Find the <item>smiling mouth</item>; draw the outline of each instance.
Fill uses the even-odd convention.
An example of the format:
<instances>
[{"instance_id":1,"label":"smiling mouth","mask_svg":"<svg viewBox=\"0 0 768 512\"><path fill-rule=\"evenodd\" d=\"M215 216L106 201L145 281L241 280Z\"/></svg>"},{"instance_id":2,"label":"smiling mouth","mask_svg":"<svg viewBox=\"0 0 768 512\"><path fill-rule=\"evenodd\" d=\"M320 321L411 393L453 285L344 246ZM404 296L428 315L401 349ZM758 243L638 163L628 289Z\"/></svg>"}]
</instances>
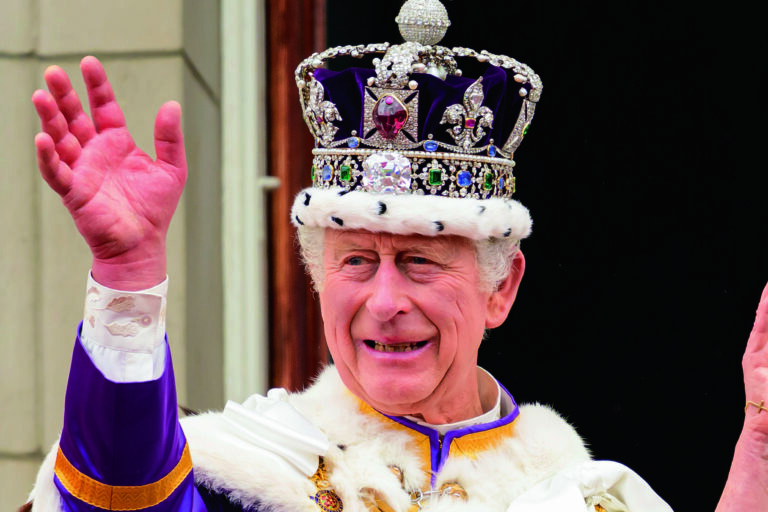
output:
<instances>
[{"instance_id":1,"label":"smiling mouth","mask_svg":"<svg viewBox=\"0 0 768 512\"><path fill-rule=\"evenodd\" d=\"M386 344L378 343L373 340L364 340L364 343L370 348L376 351L383 352L408 352L425 346L429 341L422 341L410 343Z\"/></svg>"}]
</instances>

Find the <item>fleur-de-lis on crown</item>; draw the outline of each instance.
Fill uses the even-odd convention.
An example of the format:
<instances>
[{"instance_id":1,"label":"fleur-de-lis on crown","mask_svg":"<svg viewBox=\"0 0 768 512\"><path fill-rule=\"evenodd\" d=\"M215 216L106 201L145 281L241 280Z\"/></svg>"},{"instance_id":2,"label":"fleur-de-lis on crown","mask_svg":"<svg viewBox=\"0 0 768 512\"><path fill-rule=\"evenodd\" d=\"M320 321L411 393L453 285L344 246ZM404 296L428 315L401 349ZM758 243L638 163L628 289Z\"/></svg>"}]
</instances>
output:
<instances>
[{"instance_id":1,"label":"fleur-de-lis on crown","mask_svg":"<svg viewBox=\"0 0 768 512\"><path fill-rule=\"evenodd\" d=\"M324 97L324 89L321 83L317 80L312 80L310 86L308 103L305 107L304 112L304 117L312 133L326 145L330 144L333 140L338 129L335 125L331 124L332 121L341 121L342 119L335 104L330 101L323 101Z\"/></svg>"},{"instance_id":2,"label":"fleur-de-lis on crown","mask_svg":"<svg viewBox=\"0 0 768 512\"><path fill-rule=\"evenodd\" d=\"M465 91L463 105L457 104L449 106L444 113L440 124L457 125L447 130L455 140L458 146L468 149L477 143L485 134L483 127L492 128L493 114L491 109L482 105L484 98L482 83L482 76Z\"/></svg>"}]
</instances>

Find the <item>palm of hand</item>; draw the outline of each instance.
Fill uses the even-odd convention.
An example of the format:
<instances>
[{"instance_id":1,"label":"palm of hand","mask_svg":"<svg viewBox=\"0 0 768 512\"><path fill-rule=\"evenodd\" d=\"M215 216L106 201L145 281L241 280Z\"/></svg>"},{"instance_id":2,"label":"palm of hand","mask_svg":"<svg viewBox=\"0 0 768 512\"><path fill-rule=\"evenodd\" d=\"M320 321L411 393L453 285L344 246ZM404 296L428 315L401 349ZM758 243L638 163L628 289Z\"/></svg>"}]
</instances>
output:
<instances>
[{"instance_id":1,"label":"palm of hand","mask_svg":"<svg viewBox=\"0 0 768 512\"><path fill-rule=\"evenodd\" d=\"M135 286L155 283L165 275L165 239L170 222L183 189L187 173L181 124L181 110L176 102L168 102L161 107L155 121L154 137L157 160L153 160L137 147L125 125L125 120L100 62L91 56L80 62L91 108L92 119L86 115L66 73L54 65L44 72L49 91L37 90L32 99L41 121L42 131L35 139L40 172L51 188L59 194L93 253L95 273L98 266L104 284Z\"/></svg>"},{"instance_id":2,"label":"palm of hand","mask_svg":"<svg viewBox=\"0 0 768 512\"><path fill-rule=\"evenodd\" d=\"M137 147L126 128L113 128L104 131L88 141L79 157L72 167L73 179L71 190L62 198L64 203L70 212L79 231L93 251L94 257L104 260L119 257L136 249L144 242L158 243L160 237L164 238L184 185L163 162L154 162L147 154Z\"/></svg>"}]
</instances>

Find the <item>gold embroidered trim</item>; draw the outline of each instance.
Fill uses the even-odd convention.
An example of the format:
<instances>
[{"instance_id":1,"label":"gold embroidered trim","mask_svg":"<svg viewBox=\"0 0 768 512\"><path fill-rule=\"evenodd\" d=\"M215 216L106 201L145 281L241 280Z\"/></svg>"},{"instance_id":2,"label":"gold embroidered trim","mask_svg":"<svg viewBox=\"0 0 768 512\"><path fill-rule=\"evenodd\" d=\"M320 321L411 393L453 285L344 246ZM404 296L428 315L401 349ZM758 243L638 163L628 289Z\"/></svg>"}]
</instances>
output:
<instances>
[{"instance_id":1,"label":"gold embroidered trim","mask_svg":"<svg viewBox=\"0 0 768 512\"><path fill-rule=\"evenodd\" d=\"M189 448L187 444L177 465L164 477L156 482L139 486L110 486L91 478L77 470L70 462L59 447L54 470L56 475L66 490L76 498L88 504L103 509L113 511L130 511L144 509L158 504L167 499L174 490L179 486L192 470L192 463Z\"/></svg>"}]
</instances>

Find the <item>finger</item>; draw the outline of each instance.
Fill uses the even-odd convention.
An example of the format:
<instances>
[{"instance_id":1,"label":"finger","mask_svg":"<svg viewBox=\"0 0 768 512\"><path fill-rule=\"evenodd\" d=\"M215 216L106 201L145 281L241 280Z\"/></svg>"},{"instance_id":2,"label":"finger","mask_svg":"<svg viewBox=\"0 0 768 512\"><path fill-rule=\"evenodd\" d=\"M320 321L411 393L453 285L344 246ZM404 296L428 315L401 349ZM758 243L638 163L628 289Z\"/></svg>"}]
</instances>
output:
<instances>
[{"instance_id":1,"label":"finger","mask_svg":"<svg viewBox=\"0 0 768 512\"><path fill-rule=\"evenodd\" d=\"M755 322L754 326L752 330L748 344L748 351L755 351L762 350L768 343L768 284L762 294L761 300L757 310Z\"/></svg>"},{"instance_id":2,"label":"finger","mask_svg":"<svg viewBox=\"0 0 768 512\"><path fill-rule=\"evenodd\" d=\"M81 69L86 86L93 121L96 131L100 132L106 129L125 127L125 120L122 112L114 97L114 93L101 64L95 57L89 56L82 59L81 64Z\"/></svg>"},{"instance_id":3,"label":"finger","mask_svg":"<svg viewBox=\"0 0 768 512\"><path fill-rule=\"evenodd\" d=\"M70 133L68 125L64 116L59 110L58 106L53 97L45 91L40 90L33 93L33 103L36 109L41 122L42 130L50 136L56 145L56 151L61 159L70 165L79 157L82 150L80 143L76 137Z\"/></svg>"},{"instance_id":4,"label":"finger","mask_svg":"<svg viewBox=\"0 0 768 512\"><path fill-rule=\"evenodd\" d=\"M66 163L61 162L53 141L48 133L38 133L35 138L35 142L38 167L42 176L52 189L61 196L66 195L71 188L73 175L71 170Z\"/></svg>"},{"instance_id":5,"label":"finger","mask_svg":"<svg viewBox=\"0 0 768 512\"><path fill-rule=\"evenodd\" d=\"M169 101L162 105L158 112L155 122L154 133L157 161L162 162L174 169L178 176L183 182L186 178L186 168L187 170L183 133L181 127L181 107L176 101Z\"/></svg>"},{"instance_id":6,"label":"finger","mask_svg":"<svg viewBox=\"0 0 768 512\"><path fill-rule=\"evenodd\" d=\"M95 128L91 120L84 112L80 100L72 86L68 76L59 66L50 66L44 73L44 78L52 95L69 126L69 131L77 138L81 145L86 143L91 138L95 135Z\"/></svg>"}]
</instances>

